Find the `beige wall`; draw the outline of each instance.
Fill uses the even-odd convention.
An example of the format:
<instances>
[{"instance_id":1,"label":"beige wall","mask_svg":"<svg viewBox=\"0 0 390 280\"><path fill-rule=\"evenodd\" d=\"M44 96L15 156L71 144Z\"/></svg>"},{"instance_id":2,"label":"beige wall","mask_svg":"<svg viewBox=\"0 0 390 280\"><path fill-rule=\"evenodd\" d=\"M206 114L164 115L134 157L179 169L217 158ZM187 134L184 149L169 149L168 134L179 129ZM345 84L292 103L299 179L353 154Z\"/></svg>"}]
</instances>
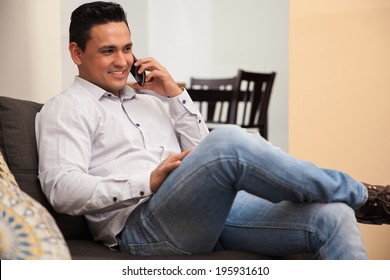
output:
<instances>
[{"instance_id":1,"label":"beige wall","mask_svg":"<svg viewBox=\"0 0 390 280\"><path fill-rule=\"evenodd\" d=\"M381 184L390 184L390 0L290 0L290 26L289 105L289 152L300 158L310 160L323 167L339 169L347 172L359 180ZM374 226L362 225L361 229L370 259L390 259L390 226Z\"/></svg>"}]
</instances>

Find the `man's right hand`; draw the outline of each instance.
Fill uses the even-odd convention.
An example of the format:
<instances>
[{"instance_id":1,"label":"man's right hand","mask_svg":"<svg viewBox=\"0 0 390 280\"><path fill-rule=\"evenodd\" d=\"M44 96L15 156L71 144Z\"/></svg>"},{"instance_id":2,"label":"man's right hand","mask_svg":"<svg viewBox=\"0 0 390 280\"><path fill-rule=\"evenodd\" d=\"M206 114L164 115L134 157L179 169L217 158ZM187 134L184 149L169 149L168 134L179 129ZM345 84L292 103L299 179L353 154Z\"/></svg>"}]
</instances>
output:
<instances>
[{"instance_id":1,"label":"man's right hand","mask_svg":"<svg viewBox=\"0 0 390 280\"><path fill-rule=\"evenodd\" d=\"M174 80L169 73L166 68L162 66L159 62L154 59L155 58L141 58L133 65L141 67L138 72L147 71L146 80L144 86L141 86L137 83L135 83L131 86L135 89L142 90L151 90L162 96L169 97L173 97L178 95L182 93L183 91Z\"/></svg>"}]
</instances>

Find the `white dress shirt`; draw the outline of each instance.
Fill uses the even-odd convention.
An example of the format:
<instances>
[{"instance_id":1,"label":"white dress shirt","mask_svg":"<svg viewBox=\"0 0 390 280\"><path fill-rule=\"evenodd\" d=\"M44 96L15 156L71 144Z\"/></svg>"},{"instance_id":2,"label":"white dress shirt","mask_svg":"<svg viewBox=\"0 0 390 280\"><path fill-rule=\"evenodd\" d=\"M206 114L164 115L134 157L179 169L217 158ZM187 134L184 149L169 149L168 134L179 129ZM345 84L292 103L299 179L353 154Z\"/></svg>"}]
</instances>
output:
<instances>
[{"instance_id":1,"label":"white dress shirt","mask_svg":"<svg viewBox=\"0 0 390 280\"><path fill-rule=\"evenodd\" d=\"M171 98L166 98L167 102L163 102L157 97L145 94L137 94L129 87L122 89L120 98L77 76L72 86L67 90L47 102L36 118L36 131L39 159L39 177L44 193L56 211L73 215L85 215L94 238L109 246L117 245L116 236L122 229L130 213L141 203L147 201L152 194L150 187L150 175L157 165L171 153L178 153L196 145L207 135L208 129L185 89L181 95Z\"/></svg>"}]
</instances>

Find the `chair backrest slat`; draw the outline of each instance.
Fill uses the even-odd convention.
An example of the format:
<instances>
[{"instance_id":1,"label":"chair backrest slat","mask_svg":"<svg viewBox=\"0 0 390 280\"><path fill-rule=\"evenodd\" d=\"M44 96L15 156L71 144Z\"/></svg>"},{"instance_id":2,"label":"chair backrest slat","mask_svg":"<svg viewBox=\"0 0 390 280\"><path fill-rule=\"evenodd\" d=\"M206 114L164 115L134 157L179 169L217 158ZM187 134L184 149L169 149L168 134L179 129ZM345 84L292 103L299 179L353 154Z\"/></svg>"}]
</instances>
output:
<instances>
[{"instance_id":1,"label":"chair backrest slat","mask_svg":"<svg viewBox=\"0 0 390 280\"><path fill-rule=\"evenodd\" d=\"M206 122L221 123L226 123L227 119L227 113L229 105L229 102L223 102L212 100L212 96L204 95L203 100L194 100L199 103L199 109ZM190 88L197 90L203 89L204 90L221 90L232 91L235 79L234 77L224 78L196 78L192 77L190 80Z\"/></svg>"}]
</instances>

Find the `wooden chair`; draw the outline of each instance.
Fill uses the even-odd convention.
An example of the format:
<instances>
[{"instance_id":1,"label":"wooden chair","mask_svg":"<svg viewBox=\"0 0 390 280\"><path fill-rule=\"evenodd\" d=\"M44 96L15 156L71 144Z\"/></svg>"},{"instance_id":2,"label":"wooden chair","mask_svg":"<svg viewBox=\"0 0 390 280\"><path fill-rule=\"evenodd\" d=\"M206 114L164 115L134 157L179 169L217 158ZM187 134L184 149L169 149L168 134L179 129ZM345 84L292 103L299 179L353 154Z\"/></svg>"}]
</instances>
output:
<instances>
[{"instance_id":1,"label":"wooden chair","mask_svg":"<svg viewBox=\"0 0 390 280\"><path fill-rule=\"evenodd\" d=\"M199 105L199 109L205 120L208 127L211 130L221 124L236 124L246 129L258 131L266 140L268 136L268 110L270 98L276 73L275 72L267 73L261 73L238 70L237 76L233 78L207 79L191 78L191 86L188 91L193 101Z\"/></svg>"},{"instance_id":2,"label":"wooden chair","mask_svg":"<svg viewBox=\"0 0 390 280\"><path fill-rule=\"evenodd\" d=\"M191 77L190 81L191 89L204 89L209 90L207 89L214 90L232 90L234 85L235 77L229 78L214 78L216 79L210 78L195 78Z\"/></svg>"},{"instance_id":3,"label":"wooden chair","mask_svg":"<svg viewBox=\"0 0 390 280\"><path fill-rule=\"evenodd\" d=\"M227 123L228 117L229 104L235 79L234 77L228 78L192 78L190 80L190 87L189 92L193 100L197 105L209 128L211 130L217 126L218 124Z\"/></svg>"},{"instance_id":4,"label":"wooden chair","mask_svg":"<svg viewBox=\"0 0 390 280\"><path fill-rule=\"evenodd\" d=\"M249 71L239 70L233 87L233 94L230 103L228 115L228 123L240 125L241 127L249 129L257 129L260 134L266 139L268 138L268 111L270 99L274 82L276 76L276 72L267 73L247 72Z\"/></svg>"}]
</instances>

